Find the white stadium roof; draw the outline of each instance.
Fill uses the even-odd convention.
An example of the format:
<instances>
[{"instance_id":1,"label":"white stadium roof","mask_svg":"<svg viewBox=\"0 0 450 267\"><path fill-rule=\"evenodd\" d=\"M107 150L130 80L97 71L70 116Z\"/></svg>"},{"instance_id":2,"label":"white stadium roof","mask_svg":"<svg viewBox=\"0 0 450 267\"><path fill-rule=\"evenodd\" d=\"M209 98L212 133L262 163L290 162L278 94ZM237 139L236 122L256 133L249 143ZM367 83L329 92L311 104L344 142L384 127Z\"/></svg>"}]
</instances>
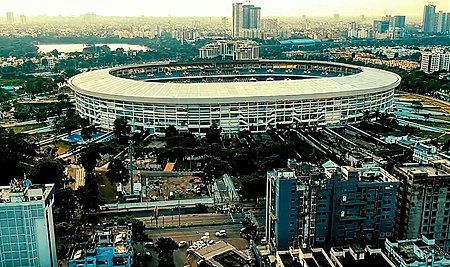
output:
<instances>
[{"instance_id":1,"label":"white stadium roof","mask_svg":"<svg viewBox=\"0 0 450 267\"><path fill-rule=\"evenodd\" d=\"M117 77L110 74L111 70L119 70L123 68L97 70L80 74L70 79L69 83L72 89L81 94L106 99L147 103L176 104L236 103L244 102L313 99L351 96L378 92L397 87L402 79L393 73L377 69L361 67L362 72L340 77L320 77L307 79L284 81L238 82L224 83L168 83L140 81ZM323 64L356 68L358 67L343 64L326 62L308 62L312 64ZM294 61L289 62L283 61L260 61L272 63L305 63Z\"/></svg>"}]
</instances>

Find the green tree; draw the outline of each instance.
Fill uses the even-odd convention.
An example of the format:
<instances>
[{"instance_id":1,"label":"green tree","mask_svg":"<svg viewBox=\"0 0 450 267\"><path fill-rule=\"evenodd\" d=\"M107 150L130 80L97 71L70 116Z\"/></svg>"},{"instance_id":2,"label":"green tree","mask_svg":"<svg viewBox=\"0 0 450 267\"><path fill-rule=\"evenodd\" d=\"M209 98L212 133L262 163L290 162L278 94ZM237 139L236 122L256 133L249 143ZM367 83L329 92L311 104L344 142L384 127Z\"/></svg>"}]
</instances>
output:
<instances>
[{"instance_id":1,"label":"green tree","mask_svg":"<svg viewBox=\"0 0 450 267\"><path fill-rule=\"evenodd\" d=\"M229 163L228 162L217 157L212 157L208 156L205 161L205 165L203 171L203 177L205 181L211 183L216 179L217 179L221 178L223 174L228 173L231 167Z\"/></svg>"},{"instance_id":2,"label":"green tree","mask_svg":"<svg viewBox=\"0 0 450 267\"><path fill-rule=\"evenodd\" d=\"M252 219L246 218L242 221L243 230L242 228L241 234L244 238L250 240L255 238L257 233L257 225L250 220Z\"/></svg>"},{"instance_id":3,"label":"green tree","mask_svg":"<svg viewBox=\"0 0 450 267\"><path fill-rule=\"evenodd\" d=\"M72 188L68 187L66 188L57 188L55 195L54 212L55 210L55 221L70 221L74 217L76 209L77 209L78 205L76 193Z\"/></svg>"},{"instance_id":4,"label":"green tree","mask_svg":"<svg viewBox=\"0 0 450 267\"><path fill-rule=\"evenodd\" d=\"M156 240L155 245L155 251L157 252L158 256L158 266L161 267L175 267L175 265L173 261L173 251L177 249L178 247L177 243L172 239L170 238L161 237Z\"/></svg>"},{"instance_id":5,"label":"green tree","mask_svg":"<svg viewBox=\"0 0 450 267\"><path fill-rule=\"evenodd\" d=\"M39 160L35 166L34 170L31 174L31 178L33 183L40 184L53 183L57 185L58 187L64 185L66 178L64 171L65 169L63 161L61 160L49 157L50 158L44 158Z\"/></svg>"},{"instance_id":6,"label":"green tree","mask_svg":"<svg viewBox=\"0 0 450 267\"><path fill-rule=\"evenodd\" d=\"M98 186L95 180L94 174L88 172L86 176L86 181L85 185L79 188L76 192L78 202L81 211L84 216L91 213L100 211L100 205L102 204L102 200L99 193Z\"/></svg>"},{"instance_id":7,"label":"green tree","mask_svg":"<svg viewBox=\"0 0 450 267\"><path fill-rule=\"evenodd\" d=\"M221 130L216 123L213 123L208 130L206 134L205 140L210 144L217 143L217 144L221 144Z\"/></svg>"},{"instance_id":8,"label":"green tree","mask_svg":"<svg viewBox=\"0 0 450 267\"><path fill-rule=\"evenodd\" d=\"M130 135L131 129L129 125L128 126L128 121L124 118L123 117L119 117L115 119L114 124L114 132L115 136L119 142L125 143L125 141L127 140L129 133Z\"/></svg>"},{"instance_id":9,"label":"green tree","mask_svg":"<svg viewBox=\"0 0 450 267\"><path fill-rule=\"evenodd\" d=\"M127 183L129 180L129 172L124 163L121 159L115 159L109 163L108 169L106 173L106 176L108 179L112 184L119 183Z\"/></svg>"},{"instance_id":10,"label":"green tree","mask_svg":"<svg viewBox=\"0 0 450 267\"><path fill-rule=\"evenodd\" d=\"M168 126L165 130L165 135L166 139L173 137L178 135L178 130L172 125Z\"/></svg>"},{"instance_id":11,"label":"green tree","mask_svg":"<svg viewBox=\"0 0 450 267\"><path fill-rule=\"evenodd\" d=\"M96 166L97 164L97 160L100 159L100 154L99 149L97 145L91 145L85 149L81 154L79 159L81 164L84 168L86 173L89 174L93 174Z\"/></svg>"}]
</instances>

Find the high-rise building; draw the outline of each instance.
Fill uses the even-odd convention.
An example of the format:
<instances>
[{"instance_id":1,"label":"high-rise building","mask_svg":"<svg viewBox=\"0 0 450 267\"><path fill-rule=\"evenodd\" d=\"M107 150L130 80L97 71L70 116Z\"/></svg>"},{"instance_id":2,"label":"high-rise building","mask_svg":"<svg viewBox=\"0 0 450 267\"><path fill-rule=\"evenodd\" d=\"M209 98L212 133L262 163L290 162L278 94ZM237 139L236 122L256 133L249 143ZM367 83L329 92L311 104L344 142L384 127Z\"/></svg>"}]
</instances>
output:
<instances>
[{"instance_id":1,"label":"high-rise building","mask_svg":"<svg viewBox=\"0 0 450 267\"><path fill-rule=\"evenodd\" d=\"M430 74L435 72L444 70L449 71L450 71L450 53L445 51L425 51L420 54L422 54L421 61L421 70L426 73Z\"/></svg>"},{"instance_id":2,"label":"high-rise building","mask_svg":"<svg viewBox=\"0 0 450 267\"><path fill-rule=\"evenodd\" d=\"M93 23L97 21L97 15L94 13L88 13L81 15L81 16L84 22L89 23Z\"/></svg>"},{"instance_id":3,"label":"high-rise building","mask_svg":"<svg viewBox=\"0 0 450 267\"><path fill-rule=\"evenodd\" d=\"M235 38L239 38L240 36L241 31L243 28L243 16L244 18L243 11L243 4L241 3L233 3L232 10L232 37Z\"/></svg>"},{"instance_id":4,"label":"high-rise building","mask_svg":"<svg viewBox=\"0 0 450 267\"><path fill-rule=\"evenodd\" d=\"M425 33L432 33L436 32L436 26L435 28L436 21L435 23L436 17L436 13L435 15L436 10L436 6L434 4L430 3L430 4L424 6L423 18L422 23L422 31Z\"/></svg>"},{"instance_id":5,"label":"high-rise building","mask_svg":"<svg viewBox=\"0 0 450 267\"><path fill-rule=\"evenodd\" d=\"M14 22L14 13L12 12L7 12L6 15L7 23L9 24L13 24Z\"/></svg>"},{"instance_id":6,"label":"high-rise building","mask_svg":"<svg viewBox=\"0 0 450 267\"><path fill-rule=\"evenodd\" d=\"M26 16L24 15L20 15L20 23L22 24L26 24Z\"/></svg>"},{"instance_id":7,"label":"high-rise building","mask_svg":"<svg viewBox=\"0 0 450 267\"><path fill-rule=\"evenodd\" d=\"M259 29L261 25L261 9L260 7L256 7L253 5L244 5L243 8L243 28L246 29Z\"/></svg>"},{"instance_id":8,"label":"high-rise building","mask_svg":"<svg viewBox=\"0 0 450 267\"><path fill-rule=\"evenodd\" d=\"M310 170L297 173L290 169L284 169L268 172L267 179L266 212L266 238L276 250L285 250L290 246L326 247L359 242L366 244L380 243L384 238L393 236L394 230L394 218L398 180L381 168L374 166L368 166L360 168L346 167L341 167L330 161L320 168L307 168Z\"/></svg>"},{"instance_id":9,"label":"high-rise building","mask_svg":"<svg viewBox=\"0 0 450 267\"><path fill-rule=\"evenodd\" d=\"M54 184L38 185L32 185L28 179L22 182L14 180L7 186L0 187L0 255L0 266L12 266L16 267L37 266L57 267L57 262L56 247L53 222L53 215L52 210L54 199Z\"/></svg>"},{"instance_id":10,"label":"high-rise building","mask_svg":"<svg viewBox=\"0 0 450 267\"><path fill-rule=\"evenodd\" d=\"M436 31L439 33L443 33L445 34L450 33L450 13L441 11L439 11L436 15Z\"/></svg>"},{"instance_id":11,"label":"high-rise building","mask_svg":"<svg viewBox=\"0 0 450 267\"><path fill-rule=\"evenodd\" d=\"M405 29L406 27L406 16L393 16L392 18L391 16L389 27L392 28L396 28Z\"/></svg>"},{"instance_id":12,"label":"high-rise building","mask_svg":"<svg viewBox=\"0 0 450 267\"><path fill-rule=\"evenodd\" d=\"M446 251L450 251L450 165L444 161L440 161L431 165L411 164L406 164L394 167L393 173L400 181L397 199L397 204L395 222L395 227L396 237L402 239L420 238L423 235L429 235L433 236L439 246L443 247Z\"/></svg>"},{"instance_id":13,"label":"high-rise building","mask_svg":"<svg viewBox=\"0 0 450 267\"><path fill-rule=\"evenodd\" d=\"M270 32L277 31L278 29L278 20L276 19L262 19L261 22L261 29L264 31Z\"/></svg>"},{"instance_id":14,"label":"high-rise building","mask_svg":"<svg viewBox=\"0 0 450 267\"><path fill-rule=\"evenodd\" d=\"M373 24L373 30L377 33L385 33L389 30L390 22L388 21L379 20L375 20Z\"/></svg>"}]
</instances>

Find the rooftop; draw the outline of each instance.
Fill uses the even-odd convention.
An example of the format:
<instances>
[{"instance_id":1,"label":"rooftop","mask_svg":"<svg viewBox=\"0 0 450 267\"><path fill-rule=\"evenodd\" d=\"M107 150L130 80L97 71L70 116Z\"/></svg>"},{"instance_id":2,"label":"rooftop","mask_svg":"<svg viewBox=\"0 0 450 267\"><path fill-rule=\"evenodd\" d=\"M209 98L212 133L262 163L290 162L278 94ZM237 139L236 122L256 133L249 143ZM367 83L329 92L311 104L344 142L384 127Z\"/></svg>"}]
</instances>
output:
<instances>
[{"instance_id":1,"label":"rooftop","mask_svg":"<svg viewBox=\"0 0 450 267\"><path fill-rule=\"evenodd\" d=\"M5 204L10 203L16 203L38 201L46 200L48 196L52 194L54 188L54 184L32 184L29 179L21 180L15 179L11 181L9 186L0 186L0 202Z\"/></svg>"},{"instance_id":2,"label":"rooftop","mask_svg":"<svg viewBox=\"0 0 450 267\"><path fill-rule=\"evenodd\" d=\"M449 167L445 168L442 168L446 165L442 164L429 165L413 164L405 164L401 166L396 167L400 170L406 173L409 173L415 176L446 176L450 175L450 172L446 169Z\"/></svg>"},{"instance_id":3,"label":"rooftop","mask_svg":"<svg viewBox=\"0 0 450 267\"><path fill-rule=\"evenodd\" d=\"M336 257L343 267L363 266L366 267L395 267L392 263L381 251L381 249L377 249L368 247L364 248L360 246L355 244L348 247L332 248L332 254L335 253Z\"/></svg>"},{"instance_id":4,"label":"rooftop","mask_svg":"<svg viewBox=\"0 0 450 267\"><path fill-rule=\"evenodd\" d=\"M76 239L76 243L72 245L69 251L69 260L82 260L87 256L96 256L103 253L109 253L102 250L101 248L112 248L115 254L128 254L132 249L131 243L132 243L131 225L124 226L112 225L97 225L87 224L78 228L75 235Z\"/></svg>"},{"instance_id":5,"label":"rooftop","mask_svg":"<svg viewBox=\"0 0 450 267\"><path fill-rule=\"evenodd\" d=\"M232 64L274 65L291 70L301 65L306 65L313 69L315 67L332 69L341 68L354 73L338 77L320 77L292 80L254 82L204 83L165 83L150 81L133 80L114 76L110 73L118 71L128 73L137 68L169 68L171 63L158 63L141 66L134 66L112 69L106 69L87 72L73 77L68 81L71 88L77 92L85 95L122 101L136 101L146 103L173 104L208 103L231 103L253 101L274 101L282 99L289 99L296 100L352 96L368 92L377 92L396 87L400 84L401 78L396 74L382 70L337 63L313 61L281 61L263 60L247 63L238 62ZM309 73L300 76L310 77ZM273 89L275 85L277 90Z\"/></svg>"},{"instance_id":6,"label":"rooftop","mask_svg":"<svg viewBox=\"0 0 450 267\"><path fill-rule=\"evenodd\" d=\"M400 257L405 263L410 264L416 262L425 262L428 255L433 254L434 256L434 260L437 261L446 260L450 265L450 255L437 245L436 245L434 240L424 236L421 238L405 240L400 240L396 242L392 242L389 240L386 241L386 248L391 247Z\"/></svg>"},{"instance_id":7,"label":"rooftop","mask_svg":"<svg viewBox=\"0 0 450 267\"><path fill-rule=\"evenodd\" d=\"M232 245L223 241L220 241L214 244L203 248L197 251L196 254L198 256L202 259L208 262L212 265L218 267L250 267L251 258L239 251Z\"/></svg>"}]
</instances>

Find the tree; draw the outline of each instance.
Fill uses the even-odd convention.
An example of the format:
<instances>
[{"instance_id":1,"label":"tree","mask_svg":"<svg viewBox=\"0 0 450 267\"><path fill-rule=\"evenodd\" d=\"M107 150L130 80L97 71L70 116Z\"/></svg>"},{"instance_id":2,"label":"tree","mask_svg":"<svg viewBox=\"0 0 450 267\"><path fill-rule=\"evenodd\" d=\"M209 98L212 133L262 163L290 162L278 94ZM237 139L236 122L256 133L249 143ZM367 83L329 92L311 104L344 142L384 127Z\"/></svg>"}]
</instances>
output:
<instances>
[{"instance_id":1,"label":"tree","mask_svg":"<svg viewBox=\"0 0 450 267\"><path fill-rule=\"evenodd\" d=\"M108 169L106 173L106 176L108 179L112 184L119 183L127 183L129 180L129 172L124 163L121 159L115 159L109 163Z\"/></svg>"},{"instance_id":2,"label":"tree","mask_svg":"<svg viewBox=\"0 0 450 267\"><path fill-rule=\"evenodd\" d=\"M15 134L13 129L8 131L4 128L0 127L0 169L2 170L2 174L0 184L5 185L9 183L11 179L24 176L23 175L26 171L23 164L21 164L25 162L34 163L34 159L37 154L35 145L28 141L25 134Z\"/></svg>"},{"instance_id":3,"label":"tree","mask_svg":"<svg viewBox=\"0 0 450 267\"><path fill-rule=\"evenodd\" d=\"M78 205L77 201L76 192L72 190L72 188L69 187L65 188L58 188L55 194L55 201L54 205L55 213L55 221L68 221L73 217Z\"/></svg>"},{"instance_id":4,"label":"tree","mask_svg":"<svg viewBox=\"0 0 450 267\"><path fill-rule=\"evenodd\" d=\"M158 256L158 266L161 267L169 267L175 266L173 260L173 251L177 249L178 247L177 243L173 240L174 239L161 237L156 240L155 245L155 251L157 252Z\"/></svg>"},{"instance_id":5,"label":"tree","mask_svg":"<svg viewBox=\"0 0 450 267\"><path fill-rule=\"evenodd\" d=\"M205 140L210 144L216 143L220 144L221 142L221 138L220 140L221 134L221 130L215 122L210 126L206 134Z\"/></svg>"},{"instance_id":6,"label":"tree","mask_svg":"<svg viewBox=\"0 0 450 267\"><path fill-rule=\"evenodd\" d=\"M365 121L369 121L371 117L370 111L369 110L365 110L363 114L363 120Z\"/></svg>"},{"instance_id":7,"label":"tree","mask_svg":"<svg viewBox=\"0 0 450 267\"><path fill-rule=\"evenodd\" d=\"M57 159L50 157L44 158L39 160L35 166L34 170L31 175L31 178L34 183L38 184L55 183L58 187L63 185L66 177L64 172L65 168L62 160Z\"/></svg>"},{"instance_id":8,"label":"tree","mask_svg":"<svg viewBox=\"0 0 450 267\"><path fill-rule=\"evenodd\" d=\"M126 141L127 137L131 130L126 119L122 117L118 117L114 122L114 133L116 138L121 142Z\"/></svg>"},{"instance_id":9,"label":"tree","mask_svg":"<svg viewBox=\"0 0 450 267\"><path fill-rule=\"evenodd\" d=\"M100 155L99 151L98 146L94 145L90 145L90 146L86 148L86 150L81 153L80 158L80 162L81 164L84 168L86 173L93 173L97 164L97 160L100 159Z\"/></svg>"},{"instance_id":10,"label":"tree","mask_svg":"<svg viewBox=\"0 0 450 267\"><path fill-rule=\"evenodd\" d=\"M242 221L243 228L241 232L241 235L246 239L250 240L255 238L257 233L257 226L249 218L245 218L244 221Z\"/></svg>"},{"instance_id":11,"label":"tree","mask_svg":"<svg viewBox=\"0 0 450 267\"><path fill-rule=\"evenodd\" d=\"M220 178L224 174L228 172L231 167L228 162L217 157L214 157L208 156L205 161L205 164L203 172L203 177L206 182L210 182L211 183L216 179Z\"/></svg>"},{"instance_id":12,"label":"tree","mask_svg":"<svg viewBox=\"0 0 450 267\"><path fill-rule=\"evenodd\" d=\"M250 175L240 177L241 185L240 193L243 199L250 200L259 198L265 196L266 184L266 180L264 175L254 174Z\"/></svg>"},{"instance_id":13,"label":"tree","mask_svg":"<svg viewBox=\"0 0 450 267\"><path fill-rule=\"evenodd\" d=\"M173 137L177 135L178 135L178 130L172 125L168 126L165 130L165 135L166 139Z\"/></svg>"},{"instance_id":14,"label":"tree","mask_svg":"<svg viewBox=\"0 0 450 267\"><path fill-rule=\"evenodd\" d=\"M95 180L94 174L88 173L86 177L86 181L85 185L79 188L76 192L77 199L82 213L84 215L100 211L100 206L102 202L98 188L98 186Z\"/></svg>"}]
</instances>

